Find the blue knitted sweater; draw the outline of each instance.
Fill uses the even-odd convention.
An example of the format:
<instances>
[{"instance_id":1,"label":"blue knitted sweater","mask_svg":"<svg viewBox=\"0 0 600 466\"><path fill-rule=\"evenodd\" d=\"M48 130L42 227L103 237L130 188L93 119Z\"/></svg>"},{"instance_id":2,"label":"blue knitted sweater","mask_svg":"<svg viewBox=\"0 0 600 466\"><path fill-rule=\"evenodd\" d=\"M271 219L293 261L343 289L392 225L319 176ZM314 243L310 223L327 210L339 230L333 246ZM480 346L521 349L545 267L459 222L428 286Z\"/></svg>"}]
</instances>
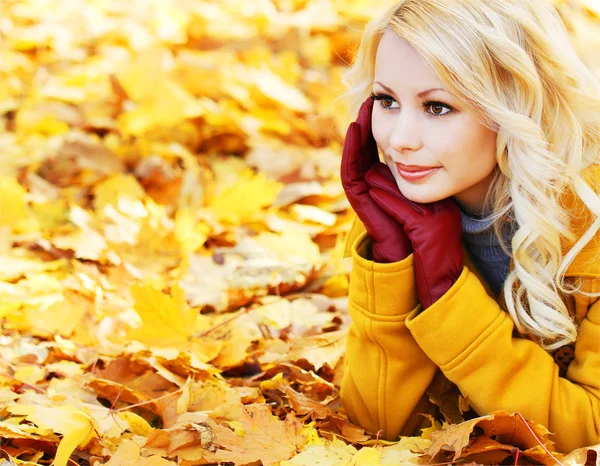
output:
<instances>
[{"instance_id":1,"label":"blue knitted sweater","mask_svg":"<svg viewBox=\"0 0 600 466\"><path fill-rule=\"evenodd\" d=\"M460 208L462 221L463 238L471 260L484 277L494 292L498 295L506 278L510 264L511 256L506 255L501 246L500 241L495 233L492 225L492 221L479 219L469 216ZM502 235L512 253L511 240L514 230L508 225L503 230Z\"/></svg>"}]
</instances>

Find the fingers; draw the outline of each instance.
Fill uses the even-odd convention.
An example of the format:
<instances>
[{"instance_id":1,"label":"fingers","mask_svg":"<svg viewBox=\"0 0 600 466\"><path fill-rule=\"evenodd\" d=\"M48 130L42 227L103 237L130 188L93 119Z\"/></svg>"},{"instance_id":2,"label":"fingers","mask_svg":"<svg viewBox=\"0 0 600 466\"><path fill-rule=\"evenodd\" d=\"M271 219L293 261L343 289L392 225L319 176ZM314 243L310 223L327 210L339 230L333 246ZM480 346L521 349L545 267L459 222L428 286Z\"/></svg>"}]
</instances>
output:
<instances>
[{"instance_id":1,"label":"fingers","mask_svg":"<svg viewBox=\"0 0 600 466\"><path fill-rule=\"evenodd\" d=\"M367 172L364 178L370 189L380 189L390 194L396 199L395 203L399 205L404 204L408 205L415 211L422 215L430 209L426 204L417 203L406 198L399 189L395 180L388 167L382 163L380 163Z\"/></svg>"},{"instance_id":2,"label":"fingers","mask_svg":"<svg viewBox=\"0 0 600 466\"><path fill-rule=\"evenodd\" d=\"M358 156L356 148L360 145L359 137L360 137L356 123L351 123L347 131L343 149L340 174L342 183L345 188L350 188L350 184L355 180L361 178L361 176L358 172L356 165Z\"/></svg>"},{"instance_id":3,"label":"fingers","mask_svg":"<svg viewBox=\"0 0 600 466\"><path fill-rule=\"evenodd\" d=\"M370 98L365 99L361 105L356 122L359 126L371 129L370 128L371 124L371 118L374 101Z\"/></svg>"},{"instance_id":4,"label":"fingers","mask_svg":"<svg viewBox=\"0 0 600 466\"><path fill-rule=\"evenodd\" d=\"M344 143L341 167L341 176L342 182L345 187L362 182L365 172L374 164L379 162L379 158L376 144L371 131L371 120L373 104L373 99L367 98L361 106L357 120L349 125Z\"/></svg>"},{"instance_id":5,"label":"fingers","mask_svg":"<svg viewBox=\"0 0 600 466\"><path fill-rule=\"evenodd\" d=\"M415 211L412 206L407 204L393 194L384 189L374 188L370 188L369 193L370 197L374 200L379 207L394 218L400 223L404 225L411 219L422 216L421 214Z\"/></svg>"},{"instance_id":6,"label":"fingers","mask_svg":"<svg viewBox=\"0 0 600 466\"><path fill-rule=\"evenodd\" d=\"M365 181L371 186L381 188L393 193L396 192L400 193L393 175L389 169L389 167L381 162L376 163L378 164L373 165L371 169L368 170L364 177Z\"/></svg>"},{"instance_id":7,"label":"fingers","mask_svg":"<svg viewBox=\"0 0 600 466\"><path fill-rule=\"evenodd\" d=\"M378 162L380 163L376 164L372 167L372 171L386 178L391 182L395 183L396 184L394 177L391 171L389 166L382 162Z\"/></svg>"},{"instance_id":8,"label":"fingers","mask_svg":"<svg viewBox=\"0 0 600 466\"><path fill-rule=\"evenodd\" d=\"M373 100L369 97L362 103L356 122L359 128L360 134L360 148L361 156L357 165L357 169L362 173L365 173L372 165L376 164L379 160L377 145L372 133L372 120Z\"/></svg>"},{"instance_id":9,"label":"fingers","mask_svg":"<svg viewBox=\"0 0 600 466\"><path fill-rule=\"evenodd\" d=\"M462 220L459 208L455 201L452 197L448 197L431 204L432 208L432 214L438 217L443 217L448 219L452 225L456 225L462 232Z\"/></svg>"}]
</instances>

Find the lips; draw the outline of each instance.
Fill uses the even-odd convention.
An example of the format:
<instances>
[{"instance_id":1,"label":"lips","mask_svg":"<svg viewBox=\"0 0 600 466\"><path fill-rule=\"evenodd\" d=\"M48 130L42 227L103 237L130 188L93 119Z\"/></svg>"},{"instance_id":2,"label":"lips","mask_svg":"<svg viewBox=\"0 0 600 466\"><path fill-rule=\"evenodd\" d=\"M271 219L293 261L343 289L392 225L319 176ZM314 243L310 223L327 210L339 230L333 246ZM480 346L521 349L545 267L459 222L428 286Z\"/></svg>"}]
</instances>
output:
<instances>
[{"instance_id":1,"label":"lips","mask_svg":"<svg viewBox=\"0 0 600 466\"><path fill-rule=\"evenodd\" d=\"M427 178L440 169L441 167L426 168L425 170L421 169L415 170L416 167L409 167L413 171L405 170L401 164L396 164L399 175L405 180L409 182L415 182L419 180L423 180Z\"/></svg>"},{"instance_id":2,"label":"lips","mask_svg":"<svg viewBox=\"0 0 600 466\"><path fill-rule=\"evenodd\" d=\"M407 166L400 163L396 163L396 166L401 170L405 172L415 173L426 172L440 167L418 166L415 165L411 166Z\"/></svg>"}]
</instances>

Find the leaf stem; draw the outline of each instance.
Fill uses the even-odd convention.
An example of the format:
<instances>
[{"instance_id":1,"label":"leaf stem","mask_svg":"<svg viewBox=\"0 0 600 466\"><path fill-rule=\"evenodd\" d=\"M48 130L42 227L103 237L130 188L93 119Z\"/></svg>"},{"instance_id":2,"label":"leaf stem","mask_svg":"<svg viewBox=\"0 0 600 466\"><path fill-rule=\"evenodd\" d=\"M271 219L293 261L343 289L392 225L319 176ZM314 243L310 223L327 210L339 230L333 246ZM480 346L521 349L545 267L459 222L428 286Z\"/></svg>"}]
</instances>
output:
<instances>
[{"instance_id":1,"label":"leaf stem","mask_svg":"<svg viewBox=\"0 0 600 466\"><path fill-rule=\"evenodd\" d=\"M531 428L526 420L522 415L520 412L516 412L517 415L521 420L525 426L545 452L560 466L564 466L545 446L537 435Z\"/></svg>"},{"instance_id":2,"label":"leaf stem","mask_svg":"<svg viewBox=\"0 0 600 466\"><path fill-rule=\"evenodd\" d=\"M175 391L154 399L149 400L131 405L123 407L124 408L115 409L112 411L117 412L125 411L132 408L149 404L154 402L174 395L178 393L182 392L182 389L179 389Z\"/></svg>"},{"instance_id":3,"label":"leaf stem","mask_svg":"<svg viewBox=\"0 0 600 466\"><path fill-rule=\"evenodd\" d=\"M205 337L217 329L235 320L244 314L249 312L254 308L246 308L246 309L230 318L223 321L202 333L195 336L193 337L198 338L203 338Z\"/></svg>"}]
</instances>

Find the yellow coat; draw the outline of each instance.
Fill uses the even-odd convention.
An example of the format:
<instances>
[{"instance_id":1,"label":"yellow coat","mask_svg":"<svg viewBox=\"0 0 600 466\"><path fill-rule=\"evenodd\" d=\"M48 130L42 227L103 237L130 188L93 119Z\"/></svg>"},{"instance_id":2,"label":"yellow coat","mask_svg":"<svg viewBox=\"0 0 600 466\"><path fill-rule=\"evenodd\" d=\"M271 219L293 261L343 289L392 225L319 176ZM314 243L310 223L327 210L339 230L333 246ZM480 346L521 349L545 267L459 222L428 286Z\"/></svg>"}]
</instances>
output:
<instances>
[{"instance_id":1,"label":"yellow coat","mask_svg":"<svg viewBox=\"0 0 600 466\"><path fill-rule=\"evenodd\" d=\"M477 414L484 415L496 410L519 411L525 418L546 425L557 450L566 453L576 448L600 443L600 299L580 295L564 295L563 300L580 325L574 359L563 373L551 355L531 339L513 332L514 324L501 299L497 298L471 261L463 245L465 266L456 284L440 299L422 313L415 287L412 254L402 261L391 263L376 263L368 259L370 240L362 224L357 217L347 240L346 255L353 258L349 296L349 310L352 320L347 337L341 393L342 404L350 420L373 433L382 430L380 438L395 440L400 435L420 435L420 429L431 424L420 413L433 413L435 408L425 392L428 388L442 379L447 383L455 384ZM567 276L581 277L585 292L600 293L600 233L597 233L569 267ZM583 174L599 193L600 189L600 165L591 165ZM580 200L568 192L563 205L570 209L580 209ZM590 214L577 218L576 232L590 225ZM563 254L571 248L564 244Z\"/></svg>"}]
</instances>

